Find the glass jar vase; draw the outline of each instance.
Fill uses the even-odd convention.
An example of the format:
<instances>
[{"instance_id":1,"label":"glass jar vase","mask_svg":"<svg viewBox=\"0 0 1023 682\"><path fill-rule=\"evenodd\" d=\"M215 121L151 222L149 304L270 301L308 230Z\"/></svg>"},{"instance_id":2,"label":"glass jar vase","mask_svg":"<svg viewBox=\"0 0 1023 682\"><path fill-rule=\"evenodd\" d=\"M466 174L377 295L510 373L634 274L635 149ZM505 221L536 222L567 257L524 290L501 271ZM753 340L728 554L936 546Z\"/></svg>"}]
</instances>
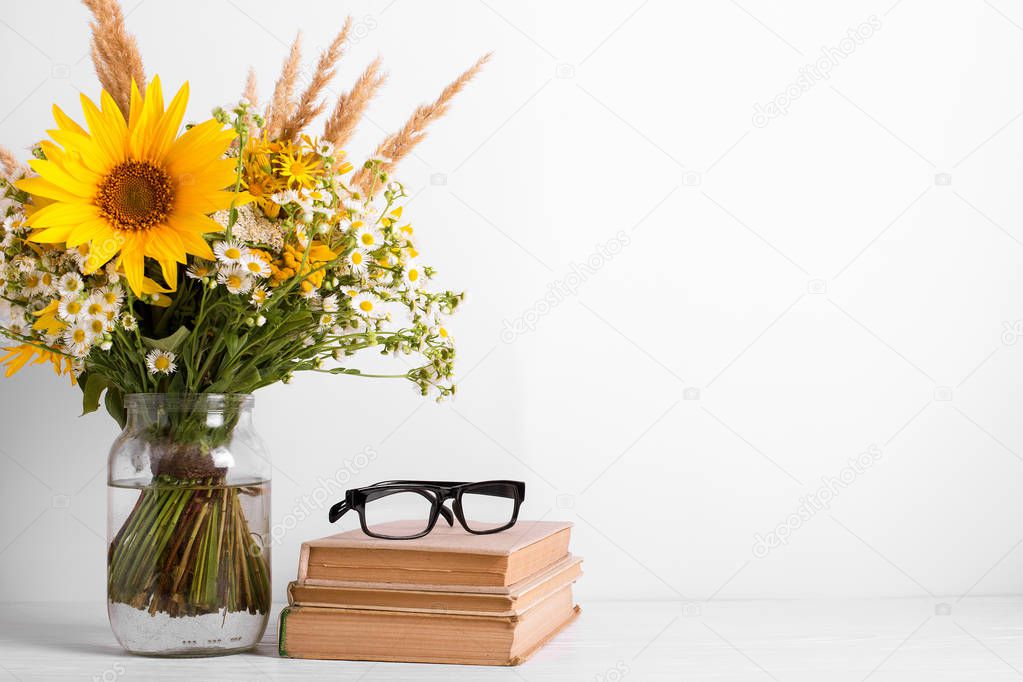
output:
<instances>
[{"instance_id":1,"label":"glass jar vase","mask_svg":"<svg viewBox=\"0 0 1023 682\"><path fill-rule=\"evenodd\" d=\"M115 636L125 649L136 654L180 657L222 655L250 649L260 641L268 621L271 599L269 528L271 468L268 453L252 424L252 395L193 394L134 394L126 396L127 424L110 451L108 470L108 616Z\"/></svg>"}]
</instances>

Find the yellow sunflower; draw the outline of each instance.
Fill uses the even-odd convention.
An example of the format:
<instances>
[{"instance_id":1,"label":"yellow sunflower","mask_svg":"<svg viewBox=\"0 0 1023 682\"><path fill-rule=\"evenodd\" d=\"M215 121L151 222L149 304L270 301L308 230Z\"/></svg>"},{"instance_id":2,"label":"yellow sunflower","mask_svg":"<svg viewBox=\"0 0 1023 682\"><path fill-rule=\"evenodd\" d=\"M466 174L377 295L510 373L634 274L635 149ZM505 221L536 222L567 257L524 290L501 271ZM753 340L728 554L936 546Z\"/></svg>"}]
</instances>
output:
<instances>
[{"instance_id":1,"label":"yellow sunflower","mask_svg":"<svg viewBox=\"0 0 1023 682\"><path fill-rule=\"evenodd\" d=\"M188 253L210 260L214 257L203 235L223 229L207 215L250 200L248 195L231 192L236 176L236 160L223 158L235 132L212 119L197 125L178 137L189 93L186 82L165 109L159 77L155 77L143 97L133 82L128 122L108 93L101 94L101 109L85 96L80 96L89 132L82 128L55 105L53 110L58 129L48 131L53 140L40 143L46 158L29 162L39 176L18 181L17 187L33 195L37 208L26 221L35 230L29 239L42 243L65 243L70 249L87 243L90 253L83 268L87 274L95 271L118 254L128 282L136 296L145 292L145 257L156 259L168 287L176 287L177 263L186 263Z\"/></svg>"}]
</instances>

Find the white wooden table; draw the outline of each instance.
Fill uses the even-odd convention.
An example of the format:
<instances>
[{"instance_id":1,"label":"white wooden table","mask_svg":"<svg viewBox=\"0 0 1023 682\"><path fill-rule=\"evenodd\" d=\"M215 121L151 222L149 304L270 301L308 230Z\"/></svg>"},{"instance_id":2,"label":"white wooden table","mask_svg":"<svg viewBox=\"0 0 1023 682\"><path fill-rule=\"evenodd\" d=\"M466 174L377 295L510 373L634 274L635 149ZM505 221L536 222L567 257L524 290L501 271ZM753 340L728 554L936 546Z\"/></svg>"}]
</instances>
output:
<instances>
[{"instance_id":1,"label":"white wooden table","mask_svg":"<svg viewBox=\"0 0 1023 682\"><path fill-rule=\"evenodd\" d=\"M850 601L745 601L687 605L680 602L584 602L582 617L522 667L504 668L291 660L276 657L274 623L257 652L220 658L171 660L136 657L122 653L108 629L103 604L12 604L0 609L0 680L200 680L521 680L531 681L580 680L603 682L662 680L899 680L1019 680L1023 675L1023 598L969 598L959 602L911 599Z\"/></svg>"}]
</instances>

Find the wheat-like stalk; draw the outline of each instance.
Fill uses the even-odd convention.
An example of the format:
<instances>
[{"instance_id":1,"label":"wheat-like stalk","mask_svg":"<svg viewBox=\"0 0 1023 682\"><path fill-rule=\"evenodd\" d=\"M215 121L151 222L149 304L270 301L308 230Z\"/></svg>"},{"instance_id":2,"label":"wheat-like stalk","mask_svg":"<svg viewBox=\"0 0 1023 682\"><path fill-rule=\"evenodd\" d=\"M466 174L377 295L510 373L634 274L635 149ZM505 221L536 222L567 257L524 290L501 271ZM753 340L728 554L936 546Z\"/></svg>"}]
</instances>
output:
<instances>
[{"instance_id":1,"label":"wheat-like stalk","mask_svg":"<svg viewBox=\"0 0 1023 682\"><path fill-rule=\"evenodd\" d=\"M29 170L27 166L23 165L12 151L5 147L0 146L0 166L8 178L15 178L27 175Z\"/></svg>"},{"instance_id":2,"label":"wheat-like stalk","mask_svg":"<svg viewBox=\"0 0 1023 682\"><path fill-rule=\"evenodd\" d=\"M353 22L350 15L346 20L341 30L329 46L321 55L317 63L316 69L307 87L299 99L295 111L284 124L281 136L284 140L293 138L326 108L326 102L319 99L320 95L335 75L337 64L343 54L345 43Z\"/></svg>"},{"instance_id":3,"label":"wheat-like stalk","mask_svg":"<svg viewBox=\"0 0 1023 682\"><path fill-rule=\"evenodd\" d=\"M448 111L451 101L477 74L493 54L488 53L446 87L434 102L418 107L402 129L386 138L376 149L374 157L381 161L373 169L361 168L351 182L368 197L372 197L377 189L377 181L380 173L390 173L398 162L410 153L415 146L425 137L425 130L429 124L441 117Z\"/></svg>"},{"instance_id":4,"label":"wheat-like stalk","mask_svg":"<svg viewBox=\"0 0 1023 682\"><path fill-rule=\"evenodd\" d=\"M117 0L81 0L92 13L95 19L90 25L92 32L91 52L96 72L103 89L108 92L126 117L129 116L131 85L133 79L138 85L140 92L144 92L146 82L144 69L136 40L126 29L122 10Z\"/></svg>"},{"instance_id":5,"label":"wheat-like stalk","mask_svg":"<svg viewBox=\"0 0 1023 682\"><path fill-rule=\"evenodd\" d=\"M266 124L265 129L271 138L277 137L283 128L289 116L295 84L299 70L301 57L301 32L296 37L292 45L288 56L284 62L281 74L275 85L273 96L266 113Z\"/></svg>"},{"instance_id":6,"label":"wheat-like stalk","mask_svg":"<svg viewBox=\"0 0 1023 682\"><path fill-rule=\"evenodd\" d=\"M258 106L257 76L254 68L250 67L247 76L243 92L243 98L247 100L254 109Z\"/></svg>"},{"instance_id":7,"label":"wheat-like stalk","mask_svg":"<svg viewBox=\"0 0 1023 682\"><path fill-rule=\"evenodd\" d=\"M351 138L367 106L387 78L386 73L380 73L381 60L377 57L363 72L350 91L340 96L336 105L324 126L323 139L327 140L336 148L341 149Z\"/></svg>"}]
</instances>

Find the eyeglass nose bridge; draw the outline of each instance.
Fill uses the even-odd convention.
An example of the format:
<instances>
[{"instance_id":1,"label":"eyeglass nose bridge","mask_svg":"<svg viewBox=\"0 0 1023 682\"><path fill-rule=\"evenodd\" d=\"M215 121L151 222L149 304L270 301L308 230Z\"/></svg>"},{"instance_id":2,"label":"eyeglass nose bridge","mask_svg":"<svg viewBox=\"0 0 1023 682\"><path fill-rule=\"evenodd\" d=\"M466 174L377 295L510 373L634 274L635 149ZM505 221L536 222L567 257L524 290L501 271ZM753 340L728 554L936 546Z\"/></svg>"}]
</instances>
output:
<instances>
[{"instance_id":1,"label":"eyeglass nose bridge","mask_svg":"<svg viewBox=\"0 0 1023 682\"><path fill-rule=\"evenodd\" d=\"M439 504L439 511L441 515L449 525L453 527L454 523L454 516L453 512L449 508L445 506L445 500L442 500Z\"/></svg>"}]
</instances>

